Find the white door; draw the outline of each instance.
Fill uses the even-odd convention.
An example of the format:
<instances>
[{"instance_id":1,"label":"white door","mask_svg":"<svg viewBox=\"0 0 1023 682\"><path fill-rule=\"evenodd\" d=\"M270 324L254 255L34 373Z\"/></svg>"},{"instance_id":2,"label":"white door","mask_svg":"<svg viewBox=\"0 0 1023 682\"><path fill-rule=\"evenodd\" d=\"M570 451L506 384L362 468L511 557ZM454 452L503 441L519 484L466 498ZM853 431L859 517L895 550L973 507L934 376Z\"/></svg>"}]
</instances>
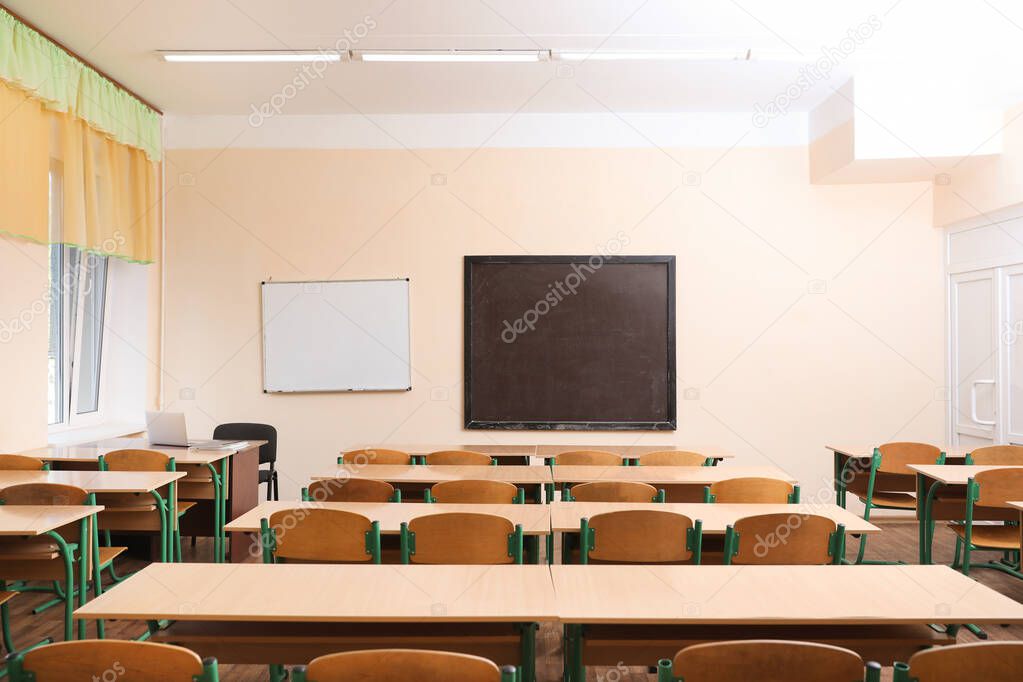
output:
<instances>
[{"instance_id":1,"label":"white door","mask_svg":"<svg viewBox=\"0 0 1023 682\"><path fill-rule=\"evenodd\" d=\"M998 383L1000 360L998 274L995 269L952 275L950 295L952 362L951 372L952 384L950 392L953 439L959 445L987 445L1002 441L999 432L999 388ZM1023 310L1023 278L1015 283L1020 288L1021 296L1017 304Z\"/></svg>"},{"instance_id":2,"label":"white door","mask_svg":"<svg viewBox=\"0 0 1023 682\"><path fill-rule=\"evenodd\" d=\"M1003 370L1000 377L1001 383L999 413L1005 416L999 421L1003 431L1001 442L1023 443L1023 264L1001 268L1002 276L1003 305L999 328Z\"/></svg>"}]
</instances>

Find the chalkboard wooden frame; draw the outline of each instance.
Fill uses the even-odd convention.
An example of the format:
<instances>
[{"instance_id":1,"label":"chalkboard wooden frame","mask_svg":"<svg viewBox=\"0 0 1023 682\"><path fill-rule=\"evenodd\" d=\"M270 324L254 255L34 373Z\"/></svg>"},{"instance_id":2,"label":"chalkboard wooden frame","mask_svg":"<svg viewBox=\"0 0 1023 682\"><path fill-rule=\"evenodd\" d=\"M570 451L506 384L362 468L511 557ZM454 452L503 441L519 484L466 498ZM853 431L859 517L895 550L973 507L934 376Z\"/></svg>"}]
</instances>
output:
<instances>
[{"instance_id":1,"label":"chalkboard wooden frame","mask_svg":"<svg viewBox=\"0 0 1023 682\"><path fill-rule=\"evenodd\" d=\"M464 425L466 429L537 430L576 430L593 431L616 430L675 430L677 425L676 340L676 256L611 256L573 255L569 256L464 256ZM472 296L473 266L477 264L575 264L588 263L596 257L609 264L665 264L667 271L667 354L666 362L667 376L666 419L662 421L490 421L475 419L472 408Z\"/></svg>"}]
</instances>

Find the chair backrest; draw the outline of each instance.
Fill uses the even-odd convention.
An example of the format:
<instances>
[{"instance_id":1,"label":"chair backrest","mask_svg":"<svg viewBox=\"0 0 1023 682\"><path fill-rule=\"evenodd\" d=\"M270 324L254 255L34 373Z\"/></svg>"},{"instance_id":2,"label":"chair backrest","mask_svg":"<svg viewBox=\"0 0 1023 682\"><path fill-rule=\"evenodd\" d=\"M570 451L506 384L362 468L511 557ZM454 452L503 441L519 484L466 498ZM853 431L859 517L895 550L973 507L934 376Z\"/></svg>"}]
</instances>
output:
<instances>
[{"instance_id":1,"label":"chair backrest","mask_svg":"<svg viewBox=\"0 0 1023 682\"><path fill-rule=\"evenodd\" d=\"M721 480L709 485L710 494L714 496L714 501L721 503L787 503L794 490L794 485L779 479L756 477L743 477Z\"/></svg>"},{"instance_id":2,"label":"chair backrest","mask_svg":"<svg viewBox=\"0 0 1023 682\"><path fill-rule=\"evenodd\" d=\"M909 673L911 678L923 682L958 682L962 680L982 680L986 682L1019 682L1023 669L1023 642L986 642L937 647L918 652L909 659Z\"/></svg>"},{"instance_id":3,"label":"chair backrest","mask_svg":"<svg viewBox=\"0 0 1023 682\"><path fill-rule=\"evenodd\" d=\"M979 448L970 452L970 459L974 465L1023 465L1023 446L1013 445L995 445L986 447Z\"/></svg>"},{"instance_id":4,"label":"chair backrest","mask_svg":"<svg viewBox=\"0 0 1023 682\"><path fill-rule=\"evenodd\" d=\"M689 682L787 682L798 679L802 682L861 682L864 678L864 662L858 653L839 647L815 643L768 640L747 640L745 641L717 642L690 646L678 652L674 657L673 674Z\"/></svg>"},{"instance_id":5,"label":"chair backrest","mask_svg":"<svg viewBox=\"0 0 1023 682\"><path fill-rule=\"evenodd\" d=\"M553 457L555 465L583 465L616 466L622 465L624 460L620 455L612 452L597 450L577 450L562 452Z\"/></svg>"},{"instance_id":6,"label":"chair backrest","mask_svg":"<svg viewBox=\"0 0 1023 682\"><path fill-rule=\"evenodd\" d=\"M111 471L133 471L144 472L167 471L171 457L163 452L141 449L122 449L109 452L103 455L106 468Z\"/></svg>"},{"instance_id":7,"label":"chair backrest","mask_svg":"<svg viewBox=\"0 0 1023 682\"><path fill-rule=\"evenodd\" d=\"M592 536L587 559L605 562L632 563L678 563L690 560L693 556L693 551L688 545L688 537L694 526L694 522L684 515L672 512L649 510L625 510L598 514L587 520ZM584 543L582 551L587 551Z\"/></svg>"},{"instance_id":8,"label":"chair backrest","mask_svg":"<svg viewBox=\"0 0 1023 682\"><path fill-rule=\"evenodd\" d=\"M425 463L428 465L490 465L493 461L490 455L480 452L464 450L445 450L430 453L425 456Z\"/></svg>"},{"instance_id":9,"label":"chair backrest","mask_svg":"<svg viewBox=\"0 0 1023 682\"><path fill-rule=\"evenodd\" d=\"M342 455L342 461L346 464L353 464L358 466L375 464L390 465L409 465L413 463L412 456L407 452L382 448L365 448L347 452Z\"/></svg>"},{"instance_id":10,"label":"chair backrest","mask_svg":"<svg viewBox=\"0 0 1023 682\"><path fill-rule=\"evenodd\" d=\"M417 517L408 522L408 530L414 534L414 551L409 558L410 563L439 564L507 564L516 562L509 551L510 536L516 531L512 522L504 517L481 513L442 513Z\"/></svg>"},{"instance_id":11,"label":"chair backrest","mask_svg":"<svg viewBox=\"0 0 1023 682\"><path fill-rule=\"evenodd\" d=\"M832 539L839 528L834 521L826 517L808 514L764 514L737 519L732 527L733 531L728 537L735 540L731 550L736 551L729 563L740 565L820 565L834 563ZM730 549L726 538L726 553Z\"/></svg>"},{"instance_id":12,"label":"chair backrest","mask_svg":"<svg viewBox=\"0 0 1023 682\"><path fill-rule=\"evenodd\" d=\"M653 502L658 492L654 486L645 483L625 481L594 481L575 485L571 488L570 495L574 500L582 502Z\"/></svg>"},{"instance_id":13,"label":"chair backrest","mask_svg":"<svg viewBox=\"0 0 1023 682\"><path fill-rule=\"evenodd\" d=\"M706 463L707 457L699 453L687 451L681 451L668 450L645 453L638 458L639 464L643 466L701 466Z\"/></svg>"},{"instance_id":14,"label":"chair backrest","mask_svg":"<svg viewBox=\"0 0 1023 682\"><path fill-rule=\"evenodd\" d=\"M87 491L79 487L62 484L40 482L42 483L27 483L8 486L0 490L0 504L7 505L82 505L87 504L89 496Z\"/></svg>"},{"instance_id":15,"label":"chair backrest","mask_svg":"<svg viewBox=\"0 0 1023 682\"><path fill-rule=\"evenodd\" d=\"M259 463L262 464L275 462L277 457L277 444L278 436L276 428L271 425L256 423L227 423L216 426L212 438L220 440L261 440L268 441L259 449Z\"/></svg>"},{"instance_id":16,"label":"chair backrest","mask_svg":"<svg viewBox=\"0 0 1023 682\"><path fill-rule=\"evenodd\" d=\"M313 481L308 487L309 499L320 502L328 501L335 502L389 502L394 498L395 490L389 482L359 478L335 478Z\"/></svg>"},{"instance_id":17,"label":"chair backrest","mask_svg":"<svg viewBox=\"0 0 1023 682\"><path fill-rule=\"evenodd\" d=\"M10 471L17 470L43 470L46 464L41 460L37 458L29 456L17 454L0 454L0 470Z\"/></svg>"},{"instance_id":18,"label":"chair backrest","mask_svg":"<svg viewBox=\"0 0 1023 682\"><path fill-rule=\"evenodd\" d=\"M269 519L270 530L275 534L275 556L286 561L319 562L325 563L344 562L370 562L374 557L367 551L367 534L373 531L372 521L364 516L346 511L331 509L297 508L275 512Z\"/></svg>"},{"instance_id":19,"label":"chair backrest","mask_svg":"<svg viewBox=\"0 0 1023 682\"><path fill-rule=\"evenodd\" d=\"M431 489L431 495L437 503L499 504L506 504L515 503L519 490L514 484L502 481L461 479L436 483Z\"/></svg>"},{"instance_id":20,"label":"chair backrest","mask_svg":"<svg viewBox=\"0 0 1023 682\"><path fill-rule=\"evenodd\" d=\"M977 488L977 495L976 504L986 507L1010 508L1009 502L1023 500L1023 468L1006 468L1004 469L992 469L976 473L973 478Z\"/></svg>"},{"instance_id":21,"label":"chair backrest","mask_svg":"<svg viewBox=\"0 0 1023 682\"><path fill-rule=\"evenodd\" d=\"M168 682L191 682L195 679L205 679L203 661L194 652L181 647L165 644L127 640L105 639L62 642L39 647L19 655L14 665L18 670L12 679L17 679L25 673L33 673L37 681L60 680L76 681L116 679L125 681ZM215 669L215 661L209 664Z\"/></svg>"},{"instance_id":22,"label":"chair backrest","mask_svg":"<svg viewBox=\"0 0 1023 682\"><path fill-rule=\"evenodd\" d=\"M376 682L404 682L411 680L426 682L499 682L501 674L497 666L489 660L480 657L457 653L422 650L392 649L382 649L369 651L354 651L327 655L316 658L307 667L307 679L311 682L339 682L353 680L372 680Z\"/></svg>"},{"instance_id":23,"label":"chair backrest","mask_svg":"<svg viewBox=\"0 0 1023 682\"><path fill-rule=\"evenodd\" d=\"M907 467L911 464L936 464L941 455L941 449L929 444L913 442L894 442L881 445L877 448L881 455L881 460L877 470L882 473L915 476L916 472Z\"/></svg>"}]
</instances>

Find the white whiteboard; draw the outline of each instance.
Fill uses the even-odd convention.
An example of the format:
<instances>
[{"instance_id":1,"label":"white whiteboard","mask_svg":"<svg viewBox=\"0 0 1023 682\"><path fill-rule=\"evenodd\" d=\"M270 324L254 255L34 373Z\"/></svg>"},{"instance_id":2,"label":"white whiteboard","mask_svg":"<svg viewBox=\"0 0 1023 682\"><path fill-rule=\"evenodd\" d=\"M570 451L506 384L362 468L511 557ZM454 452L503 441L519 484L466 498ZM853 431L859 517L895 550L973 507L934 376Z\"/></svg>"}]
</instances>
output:
<instances>
[{"instance_id":1,"label":"white whiteboard","mask_svg":"<svg viewBox=\"0 0 1023 682\"><path fill-rule=\"evenodd\" d=\"M409 299L409 281L405 279L305 282L263 282L262 287L264 392L283 392L411 390Z\"/></svg>"}]
</instances>

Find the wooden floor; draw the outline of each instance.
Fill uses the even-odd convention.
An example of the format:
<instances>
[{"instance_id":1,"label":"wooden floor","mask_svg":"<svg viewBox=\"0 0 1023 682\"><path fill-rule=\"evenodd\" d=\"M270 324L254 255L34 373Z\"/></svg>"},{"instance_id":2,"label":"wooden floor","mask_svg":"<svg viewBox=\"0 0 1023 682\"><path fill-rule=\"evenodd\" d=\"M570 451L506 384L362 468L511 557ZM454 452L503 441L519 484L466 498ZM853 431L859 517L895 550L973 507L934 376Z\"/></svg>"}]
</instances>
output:
<instances>
[{"instance_id":1,"label":"wooden floor","mask_svg":"<svg viewBox=\"0 0 1023 682\"><path fill-rule=\"evenodd\" d=\"M56 606L36 616L30 613L35 606L46 601L47 597L39 594L23 593L11 603L14 643L19 646L28 645L48 636L59 640L62 635L62 607ZM868 545L868 558L898 559L910 563L916 563L917 527L913 522L882 523L885 532L871 539ZM544 682L552 682L560 678L562 668L560 630L552 625L541 629L538 638L538 678ZM587 676L588 682L652 682L656 677L648 674L644 668L589 668ZM980 569L973 574L978 580L1023 603L1023 582L995 571ZM221 666L221 679L230 682L255 682L269 679L266 668L259 666ZM953 551L953 534L939 525L935 546L935 561L950 563ZM144 625L139 623L113 622L107 624L107 637L132 638L144 632ZM1023 626L988 628L990 639L1023 640ZM186 560L208 561L210 554L208 541L200 540L197 549L185 548ZM272 598L272 586L268 585L266 593L251 595L252 600ZM973 634L963 631L959 636L959 642L977 641ZM118 562L127 570L141 567L141 562ZM856 550L856 540L849 539L850 553ZM889 669L884 678L889 681L891 676ZM981 553L981 561L987 556Z\"/></svg>"}]
</instances>

